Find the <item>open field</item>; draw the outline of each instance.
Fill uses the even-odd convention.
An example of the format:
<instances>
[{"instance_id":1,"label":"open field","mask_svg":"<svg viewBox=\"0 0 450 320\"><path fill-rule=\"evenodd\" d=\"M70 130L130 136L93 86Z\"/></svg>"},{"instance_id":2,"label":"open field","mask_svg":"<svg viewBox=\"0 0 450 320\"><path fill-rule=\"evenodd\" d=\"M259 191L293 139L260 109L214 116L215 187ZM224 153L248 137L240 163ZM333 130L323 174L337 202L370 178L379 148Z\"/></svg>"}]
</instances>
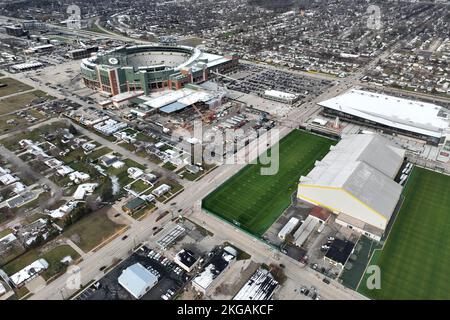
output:
<instances>
[{"instance_id":1,"label":"open field","mask_svg":"<svg viewBox=\"0 0 450 320\"><path fill-rule=\"evenodd\" d=\"M249 164L204 199L202 203L203 208L212 213L217 215L251 233L258 236L262 235L289 205L291 201L291 195L296 191L298 182L301 175L305 175L313 168L315 161L324 157L328 152L331 145L335 144L335 141L322 137L297 130L295 130L280 141L279 170L276 175L261 175L260 170L264 166L260 164Z\"/></svg>"},{"instance_id":2,"label":"open field","mask_svg":"<svg viewBox=\"0 0 450 320\"><path fill-rule=\"evenodd\" d=\"M371 265L378 265L381 270L381 290L369 290L366 285L365 277L358 287L358 291L373 299L450 299L450 275L447 268L450 263L450 216L449 212L450 204L450 177L420 168L414 168L403 194L405 199L383 249L375 252L370 262Z\"/></svg>"},{"instance_id":3,"label":"open field","mask_svg":"<svg viewBox=\"0 0 450 320\"><path fill-rule=\"evenodd\" d=\"M0 87L0 97L3 97L12 94L33 89L32 87L14 79L10 78L4 78L0 80L0 84L4 84L8 85L4 87Z\"/></svg>"},{"instance_id":4,"label":"open field","mask_svg":"<svg viewBox=\"0 0 450 320\"><path fill-rule=\"evenodd\" d=\"M55 97L50 96L39 90L34 91L25 93L9 97L1 100L0 115L18 111L25 108L35 101L40 98L51 100Z\"/></svg>"},{"instance_id":5,"label":"open field","mask_svg":"<svg viewBox=\"0 0 450 320\"><path fill-rule=\"evenodd\" d=\"M84 252L88 252L105 240L111 236L124 226L122 225L118 225L109 219L106 212L109 208L105 208L89 214L69 227L63 234L65 237L69 238L81 248Z\"/></svg>"}]
</instances>

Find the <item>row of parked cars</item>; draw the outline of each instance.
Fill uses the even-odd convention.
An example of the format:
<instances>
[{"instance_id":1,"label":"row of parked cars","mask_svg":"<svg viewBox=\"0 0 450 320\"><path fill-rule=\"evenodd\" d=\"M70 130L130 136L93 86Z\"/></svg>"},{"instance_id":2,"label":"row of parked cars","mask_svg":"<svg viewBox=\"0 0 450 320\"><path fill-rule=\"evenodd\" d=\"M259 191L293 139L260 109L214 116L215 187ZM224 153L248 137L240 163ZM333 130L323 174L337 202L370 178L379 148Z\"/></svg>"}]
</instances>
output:
<instances>
[{"instance_id":1,"label":"row of parked cars","mask_svg":"<svg viewBox=\"0 0 450 320\"><path fill-rule=\"evenodd\" d=\"M148 258L158 261L161 265L167 268L180 278L184 280L185 280L189 277L185 274L185 271L175 263L163 255L151 249L147 255Z\"/></svg>"}]
</instances>

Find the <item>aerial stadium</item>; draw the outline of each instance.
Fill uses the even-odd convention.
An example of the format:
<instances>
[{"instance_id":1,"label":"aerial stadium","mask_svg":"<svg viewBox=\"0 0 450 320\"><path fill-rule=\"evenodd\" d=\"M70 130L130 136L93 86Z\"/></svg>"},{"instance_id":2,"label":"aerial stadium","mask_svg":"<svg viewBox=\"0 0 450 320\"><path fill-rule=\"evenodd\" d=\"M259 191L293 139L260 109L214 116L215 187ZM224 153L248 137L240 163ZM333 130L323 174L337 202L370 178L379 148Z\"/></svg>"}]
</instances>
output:
<instances>
[{"instance_id":1,"label":"aerial stadium","mask_svg":"<svg viewBox=\"0 0 450 320\"><path fill-rule=\"evenodd\" d=\"M82 60L81 67L81 73L84 83L88 87L114 96L121 93L132 91L142 90L146 96L153 91L168 89L181 89L184 85L192 83L199 83L209 79L211 72L225 72L234 68L239 63L236 55L222 56L203 52L198 48L183 46L161 45L137 45L135 46L123 46L104 52L100 52L93 56Z\"/></svg>"}]
</instances>

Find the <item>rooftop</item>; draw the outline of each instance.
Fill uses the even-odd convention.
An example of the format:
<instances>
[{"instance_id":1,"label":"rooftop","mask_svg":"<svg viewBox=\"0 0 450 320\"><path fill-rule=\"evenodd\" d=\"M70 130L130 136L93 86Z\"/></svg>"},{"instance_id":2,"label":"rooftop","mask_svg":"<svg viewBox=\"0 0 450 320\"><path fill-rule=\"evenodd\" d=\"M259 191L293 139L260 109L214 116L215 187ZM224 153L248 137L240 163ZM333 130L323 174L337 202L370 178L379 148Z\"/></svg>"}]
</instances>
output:
<instances>
[{"instance_id":1,"label":"rooftop","mask_svg":"<svg viewBox=\"0 0 450 320\"><path fill-rule=\"evenodd\" d=\"M319 103L322 106L376 122L381 124L416 133L439 138L443 135L444 130L449 127L449 122L442 115L442 108L434 104L411 100L359 90L351 90L341 95Z\"/></svg>"},{"instance_id":2,"label":"rooftop","mask_svg":"<svg viewBox=\"0 0 450 320\"><path fill-rule=\"evenodd\" d=\"M351 254L355 245L355 244L347 240L335 239L330 246L330 247L325 255L325 257L326 257L340 264L344 265Z\"/></svg>"},{"instance_id":3,"label":"rooftop","mask_svg":"<svg viewBox=\"0 0 450 320\"><path fill-rule=\"evenodd\" d=\"M278 284L278 283L273 277L268 270L259 268L251 277L236 295L232 300L269 300L272 296Z\"/></svg>"},{"instance_id":4,"label":"rooftop","mask_svg":"<svg viewBox=\"0 0 450 320\"><path fill-rule=\"evenodd\" d=\"M137 299L141 298L148 291L158 282L158 278L151 272L139 263L133 265L122 271L122 273L118 279L119 284L124 287L127 291Z\"/></svg>"}]
</instances>

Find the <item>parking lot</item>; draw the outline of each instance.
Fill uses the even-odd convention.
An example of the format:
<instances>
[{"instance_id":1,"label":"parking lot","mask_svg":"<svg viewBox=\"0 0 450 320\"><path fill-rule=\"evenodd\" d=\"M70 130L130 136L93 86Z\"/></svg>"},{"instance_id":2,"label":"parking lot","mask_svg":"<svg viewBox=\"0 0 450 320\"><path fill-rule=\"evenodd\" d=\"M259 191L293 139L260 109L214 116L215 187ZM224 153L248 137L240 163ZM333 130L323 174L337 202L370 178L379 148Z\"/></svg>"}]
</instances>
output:
<instances>
[{"instance_id":1,"label":"parking lot","mask_svg":"<svg viewBox=\"0 0 450 320\"><path fill-rule=\"evenodd\" d=\"M228 80L224 80L228 88L234 90L249 94L249 93L261 96L265 90L277 90L300 95L300 100L305 100L307 96L312 95L314 96L318 94L331 84L331 82L326 80L319 80L305 77L301 75L285 71L270 69L259 66L241 63L238 70L229 74L230 77L237 79L237 81Z\"/></svg>"},{"instance_id":2,"label":"parking lot","mask_svg":"<svg viewBox=\"0 0 450 320\"><path fill-rule=\"evenodd\" d=\"M118 282L118 278L121 274L123 270L136 263L139 263L154 274L158 276L159 279L157 284L140 299L145 300L167 300L174 297L189 279L189 276L173 262L160 253L154 251L147 247L143 246L134 253L128 258L106 274L103 278L91 285L74 299L79 300L135 300ZM167 294L170 289L173 292L168 299Z\"/></svg>"}]
</instances>

